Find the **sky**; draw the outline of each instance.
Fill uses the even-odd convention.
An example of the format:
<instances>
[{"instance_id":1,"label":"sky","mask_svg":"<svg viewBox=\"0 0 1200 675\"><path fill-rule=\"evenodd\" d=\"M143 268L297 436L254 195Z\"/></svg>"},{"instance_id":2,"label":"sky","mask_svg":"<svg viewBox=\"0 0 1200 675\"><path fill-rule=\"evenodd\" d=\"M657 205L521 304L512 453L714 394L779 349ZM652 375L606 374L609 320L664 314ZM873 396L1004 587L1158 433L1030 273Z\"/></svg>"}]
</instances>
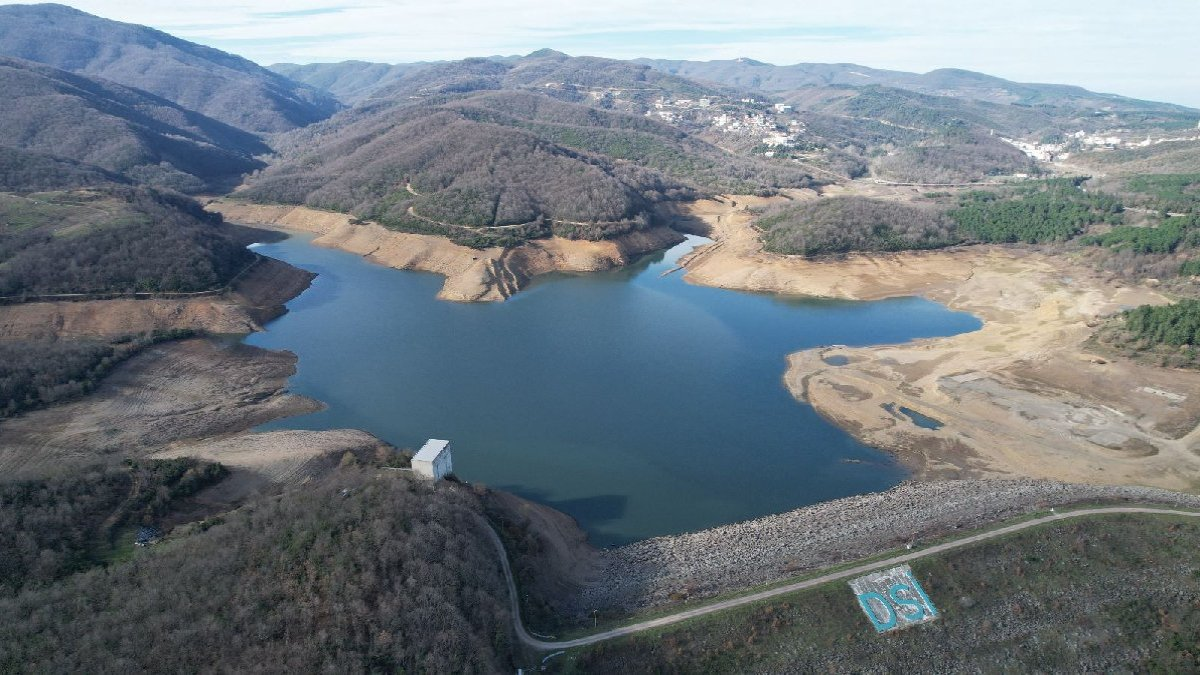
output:
<instances>
[{"instance_id":1,"label":"sky","mask_svg":"<svg viewBox=\"0 0 1200 675\"><path fill-rule=\"evenodd\" d=\"M965 68L1024 82L1054 82L1080 85L1093 90L1200 107L1200 0L1007 0L999 2L988 0L836 0L824 2L745 0L671 2L648 0L425 0L210 0L185 4L158 0L65 0L79 9L111 19L148 25L189 40L229 51L263 64L329 62L353 59L391 63L528 53L545 46L571 54L626 58L643 57L700 60L746 57L777 64L808 62L851 62L872 67L920 72L945 67Z\"/></svg>"}]
</instances>

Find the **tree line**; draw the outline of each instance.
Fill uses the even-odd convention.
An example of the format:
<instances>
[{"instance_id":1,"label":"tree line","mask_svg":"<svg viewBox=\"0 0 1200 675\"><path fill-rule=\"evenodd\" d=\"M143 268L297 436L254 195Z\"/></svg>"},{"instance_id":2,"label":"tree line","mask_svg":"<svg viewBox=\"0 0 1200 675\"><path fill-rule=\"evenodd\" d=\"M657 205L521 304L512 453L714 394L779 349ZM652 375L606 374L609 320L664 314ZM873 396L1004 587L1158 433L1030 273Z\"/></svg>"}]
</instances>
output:
<instances>
[{"instance_id":1,"label":"tree line","mask_svg":"<svg viewBox=\"0 0 1200 675\"><path fill-rule=\"evenodd\" d=\"M948 215L955 220L965 235L982 242L999 243L1037 243L1068 240L1078 235L1089 225L1105 223L1118 224L1123 221L1123 204L1116 198L1107 194L1082 191L1080 185L1084 178L1043 180L1031 185L997 191L971 191L961 197L956 208L951 209Z\"/></svg>"},{"instance_id":2,"label":"tree line","mask_svg":"<svg viewBox=\"0 0 1200 675\"><path fill-rule=\"evenodd\" d=\"M1123 314L1125 328L1136 338L1150 345L1167 345L1175 347L1194 346L1200 343L1200 299L1185 299L1171 305L1159 306L1144 305L1127 311Z\"/></svg>"},{"instance_id":3,"label":"tree line","mask_svg":"<svg viewBox=\"0 0 1200 675\"><path fill-rule=\"evenodd\" d=\"M1176 174L1147 174L1134 176L1127 181L1125 189L1134 193L1146 206L1168 212L1200 214L1200 172Z\"/></svg>"},{"instance_id":4,"label":"tree line","mask_svg":"<svg viewBox=\"0 0 1200 675\"><path fill-rule=\"evenodd\" d=\"M894 202L858 197L836 197L803 202L766 213L754 223L763 231L762 238L766 249L773 252L811 256L859 251L873 252L939 248L959 243L962 239L956 232L954 222L934 208L922 208Z\"/></svg>"},{"instance_id":5,"label":"tree line","mask_svg":"<svg viewBox=\"0 0 1200 675\"><path fill-rule=\"evenodd\" d=\"M1165 254L1172 253L1181 248L1193 248L1200 244L1200 214L1192 216L1167 218L1153 226L1118 226L1105 233L1086 237L1080 241L1085 244L1128 250L1142 254Z\"/></svg>"},{"instance_id":6,"label":"tree line","mask_svg":"<svg viewBox=\"0 0 1200 675\"><path fill-rule=\"evenodd\" d=\"M1093 225L1117 224L1108 232L1079 239L1079 243L1142 253L1166 253L1200 239L1194 218L1172 218L1153 228L1122 226L1124 209L1120 200L1108 194L1082 191L1079 186L1083 179L1052 179L1000 190L963 192L950 209L939 205L913 205L861 197L831 197L763 211L755 221L767 250L786 254L817 255L858 251L869 252L930 249L965 243L1038 243L1061 242L1073 239ZM931 197L948 196L944 193L929 193Z\"/></svg>"}]
</instances>

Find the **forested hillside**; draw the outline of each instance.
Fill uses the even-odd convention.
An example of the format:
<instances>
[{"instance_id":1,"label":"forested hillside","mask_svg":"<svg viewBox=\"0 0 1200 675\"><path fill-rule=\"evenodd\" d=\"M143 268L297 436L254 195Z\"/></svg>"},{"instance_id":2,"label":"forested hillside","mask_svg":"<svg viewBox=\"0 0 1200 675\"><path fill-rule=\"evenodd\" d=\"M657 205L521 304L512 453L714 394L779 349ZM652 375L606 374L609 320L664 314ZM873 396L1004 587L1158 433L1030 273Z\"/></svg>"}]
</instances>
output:
<instances>
[{"instance_id":1,"label":"forested hillside","mask_svg":"<svg viewBox=\"0 0 1200 675\"><path fill-rule=\"evenodd\" d=\"M435 98L416 105L380 103L357 108L311 128L278 139L281 160L251 179L240 196L260 201L298 203L355 214L398 229L441 233L473 245L502 244L551 233L572 238L600 239L647 226L655 203L695 197L698 190L762 191L778 186L810 186L811 178L799 169L732 157L669 126L640 117L564 103L532 92L484 92L462 97Z\"/></svg>"},{"instance_id":2,"label":"forested hillside","mask_svg":"<svg viewBox=\"0 0 1200 675\"><path fill-rule=\"evenodd\" d=\"M238 56L189 42L147 27L107 20L58 4L8 5L0 7L0 54L35 61L83 75L100 78L145 91L241 129L256 132L278 132L302 126L327 117L339 108L337 102L329 95L290 80Z\"/></svg>"},{"instance_id":3,"label":"forested hillside","mask_svg":"<svg viewBox=\"0 0 1200 675\"><path fill-rule=\"evenodd\" d=\"M41 480L0 482L0 598L9 599L23 590L45 589L67 576L103 565L132 551L136 529L156 526L179 501L222 479L228 473L221 465L189 459L132 461L121 467L95 467L70 475Z\"/></svg>"},{"instance_id":4,"label":"forested hillside","mask_svg":"<svg viewBox=\"0 0 1200 675\"><path fill-rule=\"evenodd\" d=\"M802 110L845 116L850 118L882 121L898 129L917 130L930 133L952 125L968 126L1012 136L1049 132L1069 122L1055 111L1042 108L1007 105L913 92L903 89L872 84L864 86L815 87L787 93L782 98Z\"/></svg>"},{"instance_id":5,"label":"forested hillside","mask_svg":"<svg viewBox=\"0 0 1200 675\"><path fill-rule=\"evenodd\" d=\"M116 173L78 161L67 159L44 153L25 150L0 145L0 189L16 192L30 192L42 190L57 190L84 187L128 183L129 179Z\"/></svg>"},{"instance_id":6,"label":"forested hillside","mask_svg":"<svg viewBox=\"0 0 1200 675\"><path fill-rule=\"evenodd\" d=\"M239 181L241 175L264 165L253 156L268 153L268 147L257 137L138 90L77 75L29 61L0 57L0 91L4 91L5 103L0 109L0 146L31 152L19 160L13 151L5 151L5 165L11 166L19 161L27 166L6 168L22 186L42 189L62 184L63 178L44 168L35 170L51 184L33 182L32 157L50 155L61 161L90 164L133 181L190 192L225 189Z\"/></svg>"},{"instance_id":7,"label":"forested hillside","mask_svg":"<svg viewBox=\"0 0 1200 675\"><path fill-rule=\"evenodd\" d=\"M59 582L0 599L0 669L87 672L135 671L274 672L392 672L475 673L513 671L514 640L506 587L494 549L484 534L479 499L470 489L451 483L435 484L410 480L395 471L379 477L345 468L326 483L255 502L185 533L177 531L168 542L139 552L130 561L78 573Z\"/></svg>"},{"instance_id":8,"label":"forested hillside","mask_svg":"<svg viewBox=\"0 0 1200 675\"><path fill-rule=\"evenodd\" d=\"M766 250L786 254L816 255L862 251L872 252L938 248L961 242L953 221L934 208L920 208L899 203L858 197L834 197L796 204L765 215L756 221L755 225L764 231L762 236Z\"/></svg>"},{"instance_id":9,"label":"forested hillside","mask_svg":"<svg viewBox=\"0 0 1200 675\"><path fill-rule=\"evenodd\" d=\"M522 57L490 57L448 62L391 65L354 62L300 66L281 64L274 68L354 101L390 101L398 105L420 105L440 96L505 91L538 91L543 95L596 108L643 114L729 151L733 157L757 156L781 171L807 166L852 179L871 174L889 181L934 184L982 183L995 176L1039 173L1036 163L1004 138L1059 139L1067 132L1125 127L1148 130L1194 126L1200 112L1185 107L1135 100L1062 85L1022 84L967 71L945 69L921 75L872 69L848 64L801 64L781 68L745 59L710 63L617 60L570 56L551 50L541 50ZM628 157L618 152L625 143L588 140L584 149L642 162L648 153ZM652 152L652 168L666 168L660 152ZM747 189L749 182L738 185L725 181L718 189Z\"/></svg>"},{"instance_id":10,"label":"forested hillside","mask_svg":"<svg viewBox=\"0 0 1200 675\"><path fill-rule=\"evenodd\" d=\"M930 184L956 184L981 181L993 176L1037 172L1036 164L1019 150L987 134L980 129L956 123L951 123L938 129L925 139L897 149L879 158L874 163L875 173L882 178L894 181Z\"/></svg>"},{"instance_id":11,"label":"forested hillside","mask_svg":"<svg viewBox=\"0 0 1200 675\"><path fill-rule=\"evenodd\" d=\"M189 292L210 290L224 285L254 260L256 256L219 229L220 217L207 212L189 198L144 188L115 187L76 191L21 194L0 193L0 297L27 294L157 292Z\"/></svg>"},{"instance_id":12,"label":"forested hillside","mask_svg":"<svg viewBox=\"0 0 1200 675\"><path fill-rule=\"evenodd\" d=\"M1099 173L1113 173L1129 175L1168 174L1187 174L1200 173L1200 140L1155 144L1145 147L1121 148L1106 152L1082 153L1074 155L1073 161L1083 166L1092 167Z\"/></svg>"}]
</instances>

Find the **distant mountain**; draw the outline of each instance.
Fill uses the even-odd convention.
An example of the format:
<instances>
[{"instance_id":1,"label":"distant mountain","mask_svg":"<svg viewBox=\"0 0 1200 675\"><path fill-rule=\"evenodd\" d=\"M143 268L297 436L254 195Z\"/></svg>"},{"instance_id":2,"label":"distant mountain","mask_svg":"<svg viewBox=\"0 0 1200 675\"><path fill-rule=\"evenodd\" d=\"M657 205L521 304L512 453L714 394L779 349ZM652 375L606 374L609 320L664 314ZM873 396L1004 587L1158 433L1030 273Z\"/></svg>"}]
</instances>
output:
<instances>
[{"instance_id":1,"label":"distant mountain","mask_svg":"<svg viewBox=\"0 0 1200 675\"><path fill-rule=\"evenodd\" d=\"M339 103L330 95L281 76L240 57L192 43L146 27L106 20L60 4L0 6L0 54L35 61L76 73L102 78L146 91L236 127L255 132L281 132L324 119L337 110Z\"/></svg>"},{"instance_id":2,"label":"distant mountain","mask_svg":"<svg viewBox=\"0 0 1200 675\"><path fill-rule=\"evenodd\" d=\"M730 190L767 190L779 186L807 186L813 181L802 169L731 155L667 125L639 116L566 103L533 91L479 91L463 96L430 96L418 102L377 100L342 113L325 122L276 138L281 160L253 178L239 195L254 200L303 204L356 214L398 229L437 232L474 245L489 245L549 234L588 239L604 238L649 225L657 202L696 197L696 190L720 186ZM473 63L464 71L493 68L483 63Z\"/></svg>"},{"instance_id":3,"label":"distant mountain","mask_svg":"<svg viewBox=\"0 0 1200 675\"><path fill-rule=\"evenodd\" d=\"M639 101L643 107L658 96L698 97L731 92L729 87L702 84L661 72L634 62L586 56L576 57L544 48L523 57L499 57L473 58L457 61L390 65L354 61L326 64L277 64L270 67L274 71L337 96L344 102L352 104L369 99L409 99L432 95L478 91L539 88L544 93L567 101L602 103L607 90L620 90L625 100Z\"/></svg>"},{"instance_id":4,"label":"distant mountain","mask_svg":"<svg viewBox=\"0 0 1200 675\"><path fill-rule=\"evenodd\" d=\"M1146 101L1110 94L1092 92L1081 87L1055 84L1019 83L980 73L958 69L941 69L922 74L876 69L854 64L826 64L806 63L783 66L742 58L732 60L690 61L639 59L634 61L672 75L769 93L786 92L809 87L881 85L931 95L955 97L1001 104L1067 106L1101 109L1151 110L1180 113L1198 112L1184 106Z\"/></svg>"},{"instance_id":5,"label":"distant mountain","mask_svg":"<svg viewBox=\"0 0 1200 675\"><path fill-rule=\"evenodd\" d=\"M410 70L421 68L429 64L388 64L359 61L345 61L337 63L325 63L301 64L279 63L268 66L269 70L332 95L344 104L353 105L367 97L377 89L392 84Z\"/></svg>"},{"instance_id":6,"label":"distant mountain","mask_svg":"<svg viewBox=\"0 0 1200 675\"><path fill-rule=\"evenodd\" d=\"M909 90L878 85L868 85L863 87L833 86L810 87L780 94L781 100L797 109L860 119L878 120L902 128L925 131L937 130L949 124L960 122L1012 136L1049 132L1058 128L1093 124L1095 116L1087 112L1072 114L1068 111L1035 107L999 104L977 100L924 94Z\"/></svg>"},{"instance_id":7,"label":"distant mountain","mask_svg":"<svg viewBox=\"0 0 1200 675\"><path fill-rule=\"evenodd\" d=\"M22 170L13 169L14 180L30 181L32 175L42 175L52 181L60 180L47 173L47 161L65 169L69 162L71 174L79 174L78 163L95 166L130 180L190 192L227 188L243 175L264 165L253 157L271 151L258 137L138 90L77 75L29 61L0 57L0 89L6 98L0 108L0 146L28 152L20 157L10 152L5 157Z\"/></svg>"}]
</instances>

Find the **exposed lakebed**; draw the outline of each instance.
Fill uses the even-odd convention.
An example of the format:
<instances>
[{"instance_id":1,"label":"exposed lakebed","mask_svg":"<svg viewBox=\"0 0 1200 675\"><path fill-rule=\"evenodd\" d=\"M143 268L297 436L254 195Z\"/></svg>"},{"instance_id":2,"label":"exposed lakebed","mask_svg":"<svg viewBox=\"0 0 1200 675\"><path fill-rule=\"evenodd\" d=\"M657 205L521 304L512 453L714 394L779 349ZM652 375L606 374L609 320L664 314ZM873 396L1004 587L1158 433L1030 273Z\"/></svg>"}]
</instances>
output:
<instances>
[{"instance_id":1,"label":"exposed lakebed","mask_svg":"<svg viewBox=\"0 0 1200 675\"><path fill-rule=\"evenodd\" d=\"M416 448L428 437L451 439L456 473L463 479L505 489L558 508L575 517L599 546L719 525L894 485L906 474L887 454L864 446L792 398L781 383L787 353L810 347L835 344L858 346L956 334L980 327L976 318L915 297L865 303L786 298L689 285L679 272L663 275L683 253L706 240L695 238L621 270L577 276L549 275L504 303L457 304L435 299L442 277L381 267L350 253L310 245L308 235L256 247L257 251L319 274L310 289L288 304L290 312L245 341L256 346L294 351L300 359L290 390L325 402L323 412L277 421L263 428L360 428L398 446Z\"/></svg>"}]
</instances>

